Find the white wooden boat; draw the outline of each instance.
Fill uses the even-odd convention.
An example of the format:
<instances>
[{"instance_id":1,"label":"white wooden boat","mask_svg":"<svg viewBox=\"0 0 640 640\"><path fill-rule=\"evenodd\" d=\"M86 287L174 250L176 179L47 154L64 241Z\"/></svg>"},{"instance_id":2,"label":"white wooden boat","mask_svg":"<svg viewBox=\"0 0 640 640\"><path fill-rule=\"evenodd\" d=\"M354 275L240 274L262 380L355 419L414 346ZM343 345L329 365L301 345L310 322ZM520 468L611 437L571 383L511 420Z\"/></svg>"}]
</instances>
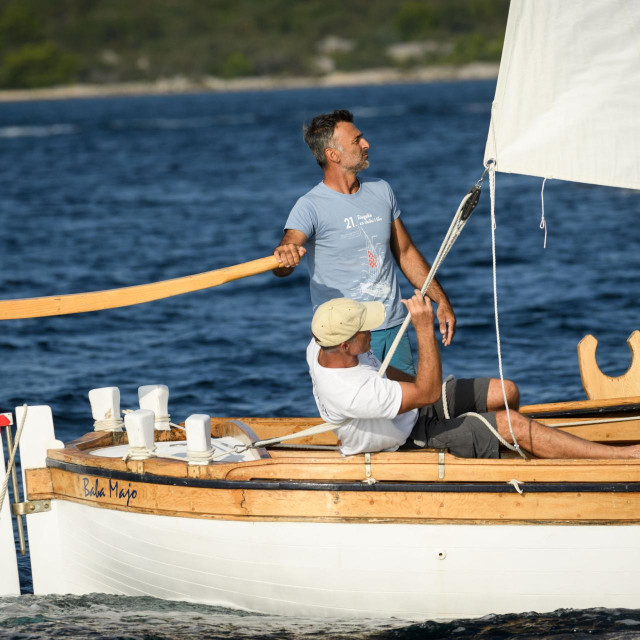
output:
<instances>
[{"instance_id":1,"label":"white wooden boat","mask_svg":"<svg viewBox=\"0 0 640 640\"><path fill-rule=\"evenodd\" d=\"M499 460L459 459L443 451L427 450L341 457L331 432L301 438L297 447L240 450L249 443L305 429L320 421L313 418L210 418L210 432L215 460L187 459L189 447L182 429L156 430L146 449L156 447L156 458L123 459L130 446L128 435L119 431L92 432L66 445L56 440L49 407L29 407L20 446L26 499L21 509L27 518L35 594L98 592L180 599L284 615L453 619L508 612L551 611L560 607L636 607L640 600L640 460L525 460L508 456ZM640 189L638 163L612 160L621 140L640 149L637 82L633 91L624 92L628 82L617 83L604 105L580 69L595 69L609 86L608 62L613 59L635 79L640 70L634 45L608 25L605 34L584 31L582 17L605 21L624 8L625 31L640 27L640 10L615 0L590 3L577 21L569 5L551 0L513 0L486 155L496 169ZM604 378L586 358L585 388L597 388L589 401L524 407L523 412L592 440L611 443L640 442L640 405L635 359L628 375L619 381ZM0 520L0 593L16 592L17 575L3 568L15 565L15 551L5 543L7 505ZM602 142L592 107L628 127L615 139ZM541 86L531 80L545 74L552 61L562 81ZM581 57L577 64L560 43L578 42ZM529 74L527 64L542 64L543 74Z\"/></svg>"},{"instance_id":2,"label":"white wooden boat","mask_svg":"<svg viewBox=\"0 0 640 640\"><path fill-rule=\"evenodd\" d=\"M264 612L308 616L449 619L519 611L548 611L561 607L636 607L640 586L640 461L526 460L511 457L498 460L461 459L433 450L374 454L340 457L332 432L302 440L320 449L276 448L232 455L206 465L190 464L184 459L122 460L128 448L126 432L94 432L64 446L55 440L49 407L29 407L21 444L26 503L28 530L35 593L110 593L187 600ZM223 451L235 444L303 429L319 420L299 418L226 420L211 418L214 451ZM637 397L526 408L539 414L573 411L575 422L590 412L602 419L640 406ZM593 439L624 442L640 439L640 417L635 420L565 428ZM155 431L156 455L186 456L183 430Z\"/></svg>"}]
</instances>

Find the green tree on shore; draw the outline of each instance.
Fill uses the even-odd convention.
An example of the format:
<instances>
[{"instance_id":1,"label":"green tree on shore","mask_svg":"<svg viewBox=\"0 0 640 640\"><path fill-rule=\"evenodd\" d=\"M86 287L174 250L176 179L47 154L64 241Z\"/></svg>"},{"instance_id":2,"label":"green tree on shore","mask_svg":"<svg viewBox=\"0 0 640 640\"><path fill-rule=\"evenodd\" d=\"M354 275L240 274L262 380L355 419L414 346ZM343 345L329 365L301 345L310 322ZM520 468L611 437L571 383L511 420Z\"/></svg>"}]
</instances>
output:
<instances>
[{"instance_id":1,"label":"green tree on shore","mask_svg":"<svg viewBox=\"0 0 640 640\"><path fill-rule=\"evenodd\" d=\"M78 66L76 55L63 50L56 44L47 38L45 27L38 15L26 3L14 1L0 7L0 88L30 88L66 84L74 81Z\"/></svg>"},{"instance_id":2,"label":"green tree on shore","mask_svg":"<svg viewBox=\"0 0 640 640\"><path fill-rule=\"evenodd\" d=\"M509 0L352 0L348 4L341 0L151 0L147 2L124 0L0 0L0 88L32 88L81 82L96 83L147 81L178 76L197 81L207 76L230 78L252 75L321 75L333 70L359 70L387 66L408 67L435 64L459 64L477 60L499 60Z\"/></svg>"}]
</instances>

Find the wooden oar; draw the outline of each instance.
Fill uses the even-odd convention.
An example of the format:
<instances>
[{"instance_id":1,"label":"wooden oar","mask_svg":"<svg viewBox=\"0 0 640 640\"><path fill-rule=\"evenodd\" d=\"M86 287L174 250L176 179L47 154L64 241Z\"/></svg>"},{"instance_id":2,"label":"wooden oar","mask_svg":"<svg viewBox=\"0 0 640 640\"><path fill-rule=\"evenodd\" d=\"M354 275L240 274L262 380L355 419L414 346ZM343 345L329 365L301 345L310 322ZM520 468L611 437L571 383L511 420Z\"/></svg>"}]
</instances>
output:
<instances>
[{"instance_id":1,"label":"wooden oar","mask_svg":"<svg viewBox=\"0 0 640 640\"><path fill-rule=\"evenodd\" d=\"M94 311L127 306L143 303L213 287L235 280L262 273L282 266L273 255L263 258L240 264L211 271L148 284L101 291L35 298L4 300L0 301L0 320L30 318L61 315Z\"/></svg>"}]
</instances>

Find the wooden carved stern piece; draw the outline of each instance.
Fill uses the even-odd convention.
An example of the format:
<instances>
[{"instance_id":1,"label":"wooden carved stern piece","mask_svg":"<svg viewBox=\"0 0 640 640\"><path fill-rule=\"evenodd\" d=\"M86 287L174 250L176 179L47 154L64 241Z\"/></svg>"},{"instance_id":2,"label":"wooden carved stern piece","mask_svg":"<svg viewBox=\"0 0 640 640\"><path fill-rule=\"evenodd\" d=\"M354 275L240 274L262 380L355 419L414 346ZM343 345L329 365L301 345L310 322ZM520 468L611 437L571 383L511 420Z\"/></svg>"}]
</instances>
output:
<instances>
[{"instance_id":1,"label":"wooden carved stern piece","mask_svg":"<svg viewBox=\"0 0 640 640\"><path fill-rule=\"evenodd\" d=\"M579 367L583 386L588 399L606 399L640 395L640 331L636 330L627 338L627 344L631 352L631 363L628 369L623 375L615 377L608 376L601 371L596 361L596 351L598 343L597 339L590 334L585 336L577 345Z\"/></svg>"}]
</instances>

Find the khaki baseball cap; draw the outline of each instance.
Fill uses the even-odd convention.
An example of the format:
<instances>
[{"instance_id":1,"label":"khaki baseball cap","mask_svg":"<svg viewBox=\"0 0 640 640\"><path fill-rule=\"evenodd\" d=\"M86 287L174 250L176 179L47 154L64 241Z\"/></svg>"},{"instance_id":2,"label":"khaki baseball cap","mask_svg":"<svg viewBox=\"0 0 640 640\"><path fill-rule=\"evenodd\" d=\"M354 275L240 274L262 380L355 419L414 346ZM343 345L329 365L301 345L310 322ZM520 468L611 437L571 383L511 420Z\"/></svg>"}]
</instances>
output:
<instances>
[{"instance_id":1,"label":"khaki baseball cap","mask_svg":"<svg viewBox=\"0 0 640 640\"><path fill-rule=\"evenodd\" d=\"M357 332L372 330L381 325L385 318L385 306L379 301L361 303L347 298L336 298L322 304L316 309L312 321L312 332L319 345L325 347L335 346L352 338Z\"/></svg>"}]
</instances>

